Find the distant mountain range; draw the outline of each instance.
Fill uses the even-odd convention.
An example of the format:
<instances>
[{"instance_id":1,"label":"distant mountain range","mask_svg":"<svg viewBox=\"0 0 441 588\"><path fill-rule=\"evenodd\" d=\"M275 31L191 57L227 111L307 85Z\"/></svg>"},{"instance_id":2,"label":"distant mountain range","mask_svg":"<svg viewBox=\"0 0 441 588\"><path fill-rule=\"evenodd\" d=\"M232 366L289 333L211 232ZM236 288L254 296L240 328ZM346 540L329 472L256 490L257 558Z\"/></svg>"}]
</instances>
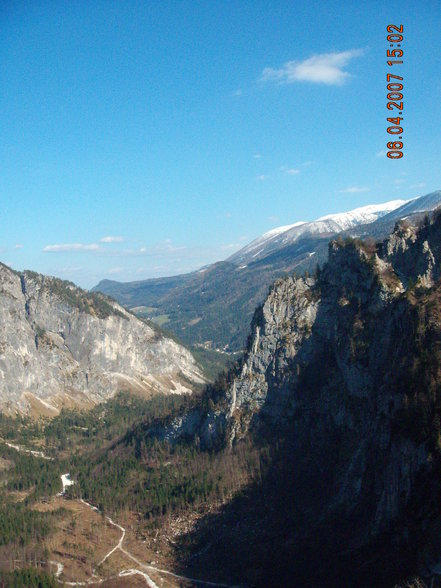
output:
<instances>
[{"instance_id":1,"label":"distant mountain range","mask_svg":"<svg viewBox=\"0 0 441 588\"><path fill-rule=\"evenodd\" d=\"M188 344L227 351L237 351L244 347L250 323L255 307L263 301L271 284L280 276L294 272L301 274L314 271L317 265L325 262L328 254L328 241L338 235L380 239L385 238L393 229L398 220L405 218L412 222L441 205L441 190L408 201L395 200L379 205L370 205L347 212L324 216L312 222L298 222L269 231L224 261L216 263L197 271L177 276L124 283L107 280L102 281L93 289L109 295L139 315L150 318L175 334Z\"/></svg>"},{"instance_id":2,"label":"distant mountain range","mask_svg":"<svg viewBox=\"0 0 441 588\"><path fill-rule=\"evenodd\" d=\"M293 244L301 238L309 235L326 234L335 234L355 227L359 225L369 224L403 206L411 203L413 201L397 200L378 205L370 205L352 210L344 213L338 213L324 216L312 222L297 222L291 225L275 228L265 233L231 256L228 260L237 263L248 263L265 257L270 253Z\"/></svg>"}]
</instances>

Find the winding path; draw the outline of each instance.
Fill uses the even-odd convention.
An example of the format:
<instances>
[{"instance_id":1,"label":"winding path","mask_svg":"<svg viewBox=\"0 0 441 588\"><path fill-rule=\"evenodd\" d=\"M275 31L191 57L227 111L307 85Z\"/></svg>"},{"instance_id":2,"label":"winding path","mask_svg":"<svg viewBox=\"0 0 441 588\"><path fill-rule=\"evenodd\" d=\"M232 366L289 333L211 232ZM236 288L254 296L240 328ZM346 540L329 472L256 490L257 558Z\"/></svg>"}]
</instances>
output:
<instances>
[{"instance_id":1,"label":"winding path","mask_svg":"<svg viewBox=\"0 0 441 588\"><path fill-rule=\"evenodd\" d=\"M167 575L177 579L196 584L218 588L230 588L227 584L218 583L200 580L176 574L176 573L144 563L137 559L134 555L124 548L123 543L126 533L126 529L113 521L109 516L105 516L108 523L120 530L122 534L118 542L100 561L97 565L97 569L101 565L115 552L119 550L139 567L145 570ZM120 571L118 575L103 579L98 577L95 572L96 568L92 571L92 577L98 578L96 580L90 579L84 582L74 582L62 581L59 577L63 569L63 565L52 560L50 563L57 566L56 577L59 583L69 586L83 586L96 584L100 584L106 580L138 574L144 578L149 588L159 588L158 586L146 572L134 568ZM80 497L79 501L94 511L100 513L99 509ZM70 478L69 474L65 474L61 476L63 484L63 492L65 488L64 482L68 479L68 486L74 483Z\"/></svg>"},{"instance_id":2,"label":"winding path","mask_svg":"<svg viewBox=\"0 0 441 588\"><path fill-rule=\"evenodd\" d=\"M179 575L173 572L144 563L137 559L134 555L124 548L123 544L125 537L126 529L113 521L110 517L106 516L106 520L113 526L119 529L122 533L118 542L101 560L97 565L98 568L101 565L115 552L119 550L127 557L133 561L139 568L170 576L177 579L195 584L217 588L231 588L226 584L206 581ZM58 583L67 586L87 586L101 584L106 581L120 577L126 577L134 575L140 575L145 579L146 583L149 588L159 588L158 586L145 571L134 568L120 571L117 576L101 578L95 574L96 568L92 570L92 577L86 581L65 581L60 578L65 566L61 563L50 559L48 563L56 567L55 577ZM52 460L53 458L46 456L43 452L31 450L17 445L12 444L0 439L10 447L19 452L26 452L43 459ZM60 476L62 484L62 491L56 495L61 496L65 496L66 487L76 483L70 478L70 474L67 473ZM94 511L100 513L99 509L80 497L79 501Z\"/></svg>"}]
</instances>

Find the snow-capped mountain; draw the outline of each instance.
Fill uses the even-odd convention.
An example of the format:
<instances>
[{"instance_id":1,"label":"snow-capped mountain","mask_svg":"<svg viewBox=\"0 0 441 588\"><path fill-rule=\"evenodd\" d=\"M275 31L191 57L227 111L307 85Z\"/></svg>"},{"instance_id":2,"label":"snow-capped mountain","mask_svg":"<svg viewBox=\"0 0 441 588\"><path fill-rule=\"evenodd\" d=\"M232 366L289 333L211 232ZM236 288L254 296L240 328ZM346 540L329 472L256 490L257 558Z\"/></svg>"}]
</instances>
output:
<instances>
[{"instance_id":1,"label":"snow-capped mountain","mask_svg":"<svg viewBox=\"0 0 441 588\"><path fill-rule=\"evenodd\" d=\"M95 289L110 295L131 308L142 307L155 309L150 318L163 315L171 317L166 327L189 344L236 351L243 348L255 307L263 301L271 284L282 275L296 273L300 275L307 271L312 274L318 265L323 265L327 261L329 240L339 235L382 240L392 232L397 221L408 217L411 224L415 215L419 217L441 206L441 190L410 200L396 200L382 204L365 206L348 212L327 215L312 222L299 222L272 229L226 260L205 267L198 271L183 275L139 281L125 284L107 280L100 283Z\"/></svg>"},{"instance_id":2,"label":"snow-capped mountain","mask_svg":"<svg viewBox=\"0 0 441 588\"><path fill-rule=\"evenodd\" d=\"M351 210L351 211L327 215L310 222L302 221L272 229L256 239L236 253L227 260L235 263L248 263L264 257L274 250L290 245L306 235L324 234L322 235L337 233L350 229L356 226L371 223L412 201L400 200L395 200L384 203L369 205Z\"/></svg>"}]
</instances>

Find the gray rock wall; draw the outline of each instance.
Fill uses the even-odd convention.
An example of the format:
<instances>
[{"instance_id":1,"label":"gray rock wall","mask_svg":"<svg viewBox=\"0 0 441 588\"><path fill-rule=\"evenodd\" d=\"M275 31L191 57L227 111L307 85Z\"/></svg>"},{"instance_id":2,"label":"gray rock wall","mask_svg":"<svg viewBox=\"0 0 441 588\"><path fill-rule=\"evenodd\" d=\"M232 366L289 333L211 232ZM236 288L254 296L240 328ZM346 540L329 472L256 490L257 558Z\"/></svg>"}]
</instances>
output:
<instances>
[{"instance_id":1,"label":"gray rock wall","mask_svg":"<svg viewBox=\"0 0 441 588\"><path fill-rule=\"evenodd\" d=\"M178 393L191 391L192 384L203 382L203 378L190 352L172 340L160 335L149 326L132 315L115 303L110 303L111 314L103 318L92 303L88 305L87 293L57 280L32 273L18 274L0 264L0 407L4 410L38 411L54 415L63 404L89 405L109 398L119 390L132 390L139 393L170 392ZM88 311L80 309L64 294L72 291L73 300L85 304Z\"/></svg>"},{"instance_id":2,"label":"gray rock wall","mask_svg":"<svg viewBox=\"0 0 441 588\"><path fill-rule=\"evenodd\" d=\"M411 370L418 353L416 323L417 309L404 292L410 281L428 288L437 282L440 264L441 223L439 219L419 230L400 227L381 247L349 240L331 243L329 251L329 260L316 278L289 278L278 280L254 318L249 346L242 365L214 411L206 415L199 426L201 440L213 444L216 421L226 433L225 443L231 446L249 434L286 435L292 440L294 467L315 481L307 497L299 498L299 508L310 508L314 515L311 525L338 517L355 524L347 546L355 549L365 544L387 528L400 513L410 497L417 474L428 467L429 457L427 446L408 435L397 432L397 421L408 391ZM300 493L308 494L300 481Z\"/></svg>"}]
</instances>

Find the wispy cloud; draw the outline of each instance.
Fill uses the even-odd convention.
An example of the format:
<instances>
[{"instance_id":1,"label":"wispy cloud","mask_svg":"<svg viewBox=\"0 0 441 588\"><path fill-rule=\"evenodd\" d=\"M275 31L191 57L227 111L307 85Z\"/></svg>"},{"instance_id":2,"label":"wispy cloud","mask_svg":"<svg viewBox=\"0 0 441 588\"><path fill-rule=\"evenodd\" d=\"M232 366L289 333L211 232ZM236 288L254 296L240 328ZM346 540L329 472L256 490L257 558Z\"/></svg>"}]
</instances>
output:
<instances>
[{"instance_id":1,"label":"wispy cloud","mask_svg":"<svg viewBox=\"0 0 441 588\"><path fill-rule=\"evenodd\" d=\"M174 245L171 239L166 239L163 241L158 243L151 247L147 250L149 253L158 254L182 252L186 250L188 247Z\"/></svg>"},{"instance_id":2,"label":"wispy cloud","mask_svg":"<svg viewBox=\"0 0 441 588\"><path fill-rule=\"evenodd\" d=\"M253 156L254 159L260 159L262 158L262 154L258 153L255 153Z\"/></svg>"},{"instance_id":3,"label":"wispy cloud","mask_svg":"<svg viewBox=\"0 0 441 588\"><path fill-rule=\"evenodd\" d=\"M111 275L122 273L124 270L124 268L122 267L113 267L108 270L107 273Z\"/></svg>"},{"instance_id":4,"label":"wispy cloud","mask_svg":"<svg viewBox=\"0 0 441 588\"><path fill-rule=\"evenodd\" d=\"M421 183L417 183L410 186L411 189L418 189L423 188L427 185L423 182L419 182Z\"/></svg>"},{"instance_id":5,"label":"wispy cloud","mask_svg":"<svg viewBox=\"0 0 441 588\"><path fill-rule=\"evenodd\" d=\"M300 164L296 167L280 166L280 171L285 173L289 175L297 175L303 172L301 168L305 168L309 166L314 162L310 161L307 161L305 162Z\"/></svg>"},{"instance_id":6,"label":"wispy cloud","mask_svg":"<svg viewBox=\"0 0 441 588\"><path fill-rule=\"evenodd\" d=\"M340 193L358 193L367 192L369 191L369 187L352 186L338 191Z\"/></svg>"},{"instance_id":7,"label":"wispy cloud","mask_svg":"<svg viewBox=\"0 0 441 588\"><path fill-rule=\"evenodd\" d=\"M21 244L16 244L14 247L14 249L22 249L24 246Z\"/></svg>"},{"instance_id":8,"label":"wispy cloud","mask_svg":"<svg viewBox=\"0 0 441 588\"><path fill-rule=\"evenodd\" d=\"M332 85L342 85L349 76L351 75L344 70L351 60L364 54L364 49L353 49L348 51L317 54L312 56L302 61L291 61L287 62L281 67L277 69L269 67L265 68L262 73L260 79L261 82L275 81L281 83L289 84L302 81Z\"/></svg>"},{"instance_id":9,"label":"wispy cloud","mask_svg":"<svg viewBox=\"0 0 441 588\"><path fill-rule=\"evenodd\" d=\"M78 243L69 243L67 244L58 244L48 245L43 248L43 252L67 252L90 251L96 251L100 250L100 246L95 243L86 244Z\"/></svg>"},{"instance_id":10,"label":"wispy cloud","mask_svg":"<svg viewBox=\"0 0 441 588\"><path fill-rule=\"evenodd\" d=\"M170 239L167 239L148 247L143 246L138 248L110 249L102 246L96 243L85 244L81 243L76 243L56 244L46 245L43 249L44 252L67 253L86 252L84 253L97 254L106 257L133 257L144 256L167 255L178 253L186 250L186 247L174 245Z\"/></svg>"},{"instance_id":11,"label":"wispy cloud","mask_svg":"<svg viewBox=\"0 0 441 588\"><path fill-rule=\"evenodd\" d=\"M381 150L376 153L376 157L386 157L387 153L387 151L385 150Z\"/></svg>"},{"instance_id":12,"label":"wispy cloud","mask_svg":"<svg viewBox=\"0 0 441 588\"><path fill-rule=\"evenodd\" d=\"M82 271L84 267L80 266L63 266L65 267L58 268L56 273L62 275L69 275L74 273L74 274Z\"/></svg>"},{"instance_id":13,"label":"wispy cloud","mask_svg":"<svg viewBox=\"0 0 441 588\"><path fill-rule=\"evenodd\" d=\"M101 244L102 243L120 243L124 241L124 238L120 236L106 236L100 239Z\"/></svg>"},{"instance_id":14,"label":"wispy cloud","mask_svg":"<svg viewBox=\"0 0 441 588\"><path fill-rule=\"evenodd\" d=\"M236 250L242 247L243 245L243 243L229 243L227 244L221 245L220 248L221 251L225 251L227 252L232 250Z\"/></svg>"},{"instance_id":15,"label":"wispy cloud","mask_svg":"<svg viewBox=\"0 0 441 588\"><path fill-rule=\"evenodd\" d=\"M257 180L262 182L268 179L268 176L266 175L260 175L256 177L256 181Z\"/></svg>"},{"instance_id":16,"label":"wispy cloud","mask_svg":"<svg viewBox=\"0 0 441 588\"><path fill-rule=\"evenodd\" d=\"M176 255L180 255L186 252L188 248L184 246L180 246L174 245L171 239L166 239L149 247L129 248L118 250L112 250L100 251L101 255L107 256L118 257L171 257Z\"/></svg>"}]
</instances>

